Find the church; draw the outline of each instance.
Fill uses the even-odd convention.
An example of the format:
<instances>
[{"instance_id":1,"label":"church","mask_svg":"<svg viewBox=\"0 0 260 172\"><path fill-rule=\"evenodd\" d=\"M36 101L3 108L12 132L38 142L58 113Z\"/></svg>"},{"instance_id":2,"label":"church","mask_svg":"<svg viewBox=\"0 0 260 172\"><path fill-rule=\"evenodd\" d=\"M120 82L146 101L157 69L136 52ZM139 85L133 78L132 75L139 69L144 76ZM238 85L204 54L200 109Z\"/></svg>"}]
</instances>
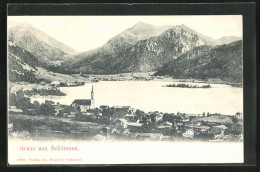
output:
<instances>
[{"instance_id":1,"label":"church","mask_svg":"<svg viewBox=\"0 0 260 172\"><path fill-rule=\"evenodd\" d=\"M89 109L93 109L95 108L94 97L94 89L92 84L91 95L91 99L75 99L72 104L73 107L80 107L81 112L86 112L88 108Z\"/></svg>"}]
</instances>

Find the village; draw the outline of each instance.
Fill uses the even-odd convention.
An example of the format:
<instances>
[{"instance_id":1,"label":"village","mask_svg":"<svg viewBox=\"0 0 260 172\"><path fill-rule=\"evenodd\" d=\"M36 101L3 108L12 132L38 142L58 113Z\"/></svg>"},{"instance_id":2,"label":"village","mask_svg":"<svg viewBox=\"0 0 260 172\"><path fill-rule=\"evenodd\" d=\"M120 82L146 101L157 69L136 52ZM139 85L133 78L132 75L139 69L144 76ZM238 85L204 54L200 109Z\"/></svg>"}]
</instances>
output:
<instances>
[{"instance_id":1,"label":"village","mask_svg":"<svg viewBox=\"0 0 260 172\"><path fill-rule=\"evenodd\" d=\"M195 140L198 141L243 141L243 115L240 111L233 115L212 114L208 112L200 114L170 113L156 112L147 112L127 106L114 106L110 107L106 105L102 105L96 108L95 104L94 89L92 84L91 99L76 99L69 105L65 105L47 100L43 103L35 101L31 103L30 98L26 96L22 90L17 91L9 94L9 119L8 128L10 136L22 138L54 137L61 137L84 138L92 140L142 140L175 141Z\"/></svg>"}]
</instances>

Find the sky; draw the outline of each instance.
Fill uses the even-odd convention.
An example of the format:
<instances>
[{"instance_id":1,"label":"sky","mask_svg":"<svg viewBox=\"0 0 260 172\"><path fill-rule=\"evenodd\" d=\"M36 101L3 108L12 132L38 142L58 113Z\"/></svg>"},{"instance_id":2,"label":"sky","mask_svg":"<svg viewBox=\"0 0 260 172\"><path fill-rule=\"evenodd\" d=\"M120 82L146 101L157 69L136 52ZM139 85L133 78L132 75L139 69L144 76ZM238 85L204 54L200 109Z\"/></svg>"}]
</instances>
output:
<instances>
[{"instance_id":1,"label":"sky","mask_svg":"<svg viewBox=\"0 0 260 172\"><path fill-rule=\"evenodd\" d=\"M8 16L8 21L13 21L30 24L34 27L44 31L48 35L80 52L90 50L101 46L107 42L110 39L139 22L160 26L165 25L178 25L183 24L207 36L217 39L224 36L238 36L242 37L242 15L205 15L203 16Z\"/></svg>"}]
</instances>

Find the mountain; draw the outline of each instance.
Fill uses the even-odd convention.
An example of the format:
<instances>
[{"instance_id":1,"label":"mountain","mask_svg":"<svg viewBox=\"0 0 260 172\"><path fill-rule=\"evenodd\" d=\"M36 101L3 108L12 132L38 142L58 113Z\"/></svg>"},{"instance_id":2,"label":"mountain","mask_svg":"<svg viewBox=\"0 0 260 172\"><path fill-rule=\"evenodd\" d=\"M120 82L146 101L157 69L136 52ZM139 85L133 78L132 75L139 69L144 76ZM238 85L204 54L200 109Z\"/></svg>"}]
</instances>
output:
<instances>
[{"instance_id":1,"label":"mountain","mask_svg":"<svg viewBox=\"0 0 260 172\"><path fill-rule=\"evenodd\" d=\"M36 70L37 72L37 67L42 67L43 65L43 63L38 60L35 56L26 50L16 45L11 42L9 42L8 45L8 67L9 81L14 82L19 82L26 81L31 83L38 82L39 82L35 75Z\"/></svg>"},{"instance_id":2,"label":"mountain","mask_svg":"<svg viewBox=\"0 0 260 172\"><path fill-rule=\"evenodd\" d=\"M242 49L239 45L239 37L225 37L215 40L196 31L184 25L170 26L155 26L140 22L112 38L104 45L93 50L80 53L75 55L76 51L64 44L50 37L43 32L27 24L12 22L8 22L9 60L14 67L10 66L11 74L23 76L27 71L33 72L40 68L47 71L69 74L81 73L96 74L111 74L129 72L144 72L157 71L156 75L171 75L178 78L193 77L197 78L218 77L225 79L239 80L239 69L243 70L238 59L242 57ZM237 64L237 69L233 64Z\"/></svg>"},{"instance_id":3,"label":"mountain","mask_svg":"<svg viewBox=\"0 0 260 172\"><path fill-rule=\"evenodd\" d=\"M225 44L221 45L215 47L203 46L196 47L185 53L174 60L165 65L154 74L156 75L168 75L172 76L176 78L194 78L199 79L214 78L218 78L227 81L242 81L242 41L237 41L229 44Z\"/></svg>"},{"instance_id":4,"label":"mountain","mask_svg":"<svg viewBox=\"0 0 260 172\"><path fill-rule=\"evenodd\" d=\"M210 45L215 46L224 44L228 44L232 42L239 41L237 40L242 40L242 38L241 37L231 36L225 36L218 39L214 39L210 37L204 35L194 30L183 24L178 26L184 29L189 32L199 36L201 38L210 43Z\"/></svg>"},{"instance_id":5,"label":"mountain","mask_svg":"<svg viewBox=\"0 0 260 172\"><path fill-rule=\"evenodd\" d=\"M133 45L138 41L150 38L151 37L160 35L160 34L168 29L169 29L173 26L156 26L148 24L141 22L137 23L137 24L121 33L108 41L109 44L116 45L122 43L129 45Z\"/></svg>"},{"instance_id":6,"label":"mountain","mask_svg":"<svg viewBox=\"0 0 260 172\"><path fill-rule=\"evenodd\" d=\"M40 30L35 28L28 24L20 23L9 21L8 24L8 41L26 50L35 56L39 61L43 62L52 63L56 61L63 61L67 60L70 56L72 54L74 54L78 52L76 51L70 47L60 42L49 36Z\"/></svg>"},{"instance_id":7,"label":"mountain","mask_svg":"<svg viewBox=\"0 0 260 172\"><path fill-rule=\"evenodd\" d=\"M183 24L182 25L178 25L178 26L187 31L194 34L199 36L200 38L205 40L206 41L210 43L213 43L215 40L212 38L202 34L194 30Z\"/></svg>"},{"instance_id":8,"label":"mountain","mask_svg":"<svg viewBox=\"0 0 260 172\"><path fill-rule=\"evenodd\" d=\"M172 26L155 26L141 22L140 22L133 26L133 27L129 28L116 36L112 38L104 45L100 47L93 50L88 51L77 54L69 63L76 63L86 59L91 59L94 57L98 57L100 58L109 56L113 56L117 55L122 51L132 46L137 42L141 40L149 38L155 36L157 36L163 32L171 27Z\"/></svg>"},{"instance_id":9,"label":"mountain","mask_svg":"<svg viewBox=\"0 0 260 172\"><path fill-rule=\"evenodd\" d=\"M103 47L85 53L79 54L76 58L64 63L59 67L58 72L73 73L78 73L80 72L85 73L106 74L128 72L143 72L152 71L160 67L172 59L176 58L183 53L197 46L204 45L208 45L207 41L192 33L178 26L168 26L158 27L142 23L138 23L110 40Z\"/></svg>"},{"instance_id":10,"label":"mountain","mask_svg":"<svg viewBox=\"0 0 260 172\"><path fill-rule=\"evenodd\" d=\"M237 40L242 40L242 38L241 37L231 36L225 36L223 37L222 37L213 41L213 44L216 45L228 44L232 42L239 41Z\"/></svg>"},{"instance_id":11,"label":"mountain","mask_svg":"<svg viewBox=\"0 0 260 172\"><path fill-rule=\"evenodd\" d=\"M73 76L55 73L45 69L50 65L39 61L35 56L26 50L16 45L11 42L8 42L8 77L10 82L22 82L37 83L41 83L42 81L46 83L50 83L52 81L56 81L73 82L78 81L82 82L84 78L79 77L75 78Z\"/></svg>"}]
</instances>

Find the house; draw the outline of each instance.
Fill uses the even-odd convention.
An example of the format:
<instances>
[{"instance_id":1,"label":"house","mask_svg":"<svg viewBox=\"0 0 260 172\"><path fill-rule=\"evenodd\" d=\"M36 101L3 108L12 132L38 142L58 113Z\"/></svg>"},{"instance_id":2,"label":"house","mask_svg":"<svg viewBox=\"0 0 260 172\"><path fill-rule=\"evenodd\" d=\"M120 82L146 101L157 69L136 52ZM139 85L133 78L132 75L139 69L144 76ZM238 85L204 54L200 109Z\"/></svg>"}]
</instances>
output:
<instances>
[{"instance_id":1,"label":"house","mask_svg":"<svg viewBox=\"0 0 260 172\"><path fill-rule=\"evenodd\" d=\"M49 100L45 100L45 104L50 104L51 105L56 104L54 102Z\"/></svg>"},{"instance_id":2,"label":"house","mask_svg":"<svg viewBox=\"0 0 260 172\"><path fill-rule=\"evenodd\" d=\"M168 122L166 122L167 125L172 126L173 124L174 123Z\"/></svg>"},{"instance_id":3,"label":"house","mask_svg":"<svg viewBox=\"0 0 260 172\"><path fill-rule=\"evenodd\" d=\"M176 121L175 126L177 129L178 130L184 130L185 128L185 123L181 122L177 122Z\"/></svg>"},{"instance_id":4,"label":"house","mask_svg":"<svg viewBox=\"0 0 260 172\"><path fill-rule=\"evenodd\" d=\"M210 127L208 126L204 126L200 124L196 123L198 124L186 124L185 127L189 129L192 129L198 133L207 133L209 131Z\"/></svg>"},{"instance_id":5,"label":"house","mask_svg":"<svg viewBox=\"0 0 260 172\"><path fill-rule=\"evenodd\" d=\"M75 107L79 107L81 111L81 112L85 112L89 109L93 109L95 108L94 99L94 93L93 84L92 86L91 95L91 99L76 99L72 102L72 106Z\"/></svg>"},{"instance_id":6,"label":"house","mask_svg":"<svg viewBox=\"0 0 260 172\"><path fill-rule=\"evenodd\" d=\"M224 125L219 125L211 127L213 128L220 129L220 130L224 130L229 129Z\"/></svg>"},{"instance_id":7,"label":"house","mask_svg":"<svg viewBox=\"0 0 260 172\"><path fill-rule=\"evenodd\" d=\"M138 117L137 116L132 114L127 114L123 117L126 119L128 120L126 121L137 121L134 119Z\"/></svg>"},{"instance_id":8,"label":"house","mask_svg":"<svg viewBox=\"0 0 260 172\"><path fill-rule=\"evenodd\" d=\"M60 82L58 81L53 81L49 84L52 86L56 86L60 85Z\"/></svg>"},{"instance_id":9,"label":"house","mask_svg":"<svg viewBox=\"0 0 260 172\"><path fill-rule=\"evenodd\" d=\"M221 130L221 132L217 134L214 134L214 135L213 139L222 140L224 139L224 130Z\"/></svg>"},{"instance_id":10,"label":"house","mask_svg":"<svg viewBox=\"0 0 260 172\"><path fill-rule=\"evenodd\" d=\"M88 108L89 110L91 106L91 100L89 99L77 99L73 101L72 106L75 107L79 107L81 112L86 112Z\"/></svg>"},{"instance_id":11,"label":"house","mask_svg":"<svg viewBox=\"0 0 260 172\"><path fill-rule=\"evenodd\" d=\"M166 136L162 135L161 140L162 141L174 141L175 139L175 137L171 136Z\"/></svg>"},{"instance_id":12,"label":"house","mask_svg":"<svg viewBox=\"0 0 260 172\"><path fill-rule=\"evenodd\" d=\"M194 130L190 129L186 131L182 134L183 137L192 138L194 137Z\"/></svg>"},{"instance_id":13,"label":"house","mask_svg":"<svg viewBox=\"0 0 260 172\"><path fill-rule=\"evenodd\" d=\"M173 124L170 122L163 122L165 123L161 123L160 126L156 127L159 129L164 129L171 128Z\"/></svg>"},{"instance_id":14,"label":"house","mask_svg":"<svg viewBox=\"0 0 260 172\"><path fill-rule=\"evenodd\" d=\"M223 130L219 128L211 127L211 129L209 131L210 134L215 134L213 135L220 134Z\"/></svg>"},{"instance_id":15,"label":"house","mask_svg":"<svg viewBox=\"0 0 260 172\"><path fill-rule=\"evenodd\" d=\"M113 109L116 110L121 110L130 111L131 109L131 107L129 106L113 106Z\"/></svg>"},{"instance_id":16,"label":"house","mask_svg":"<svg viewBox=\"0 0 260 172\"><path fill-rule=\"evenodd\" d=\"M56 105L51 106L54 108L55 112L55 116L56 116L65 108L60 107L62 106Z\"/></svg>"},{"instance_id":17,"label":"house","mask_svg":"<svg viewBox=\"0 0 260 172\"><path fill-rule=\"evenodd\" d=\"M125 119L119 119L121 125L123 125L123 128L126 128L132 131L139 131L143 125L144 124L140 123L129 122Z\"/></svg>"},{"instance_id":18,"label":"house","mask_svg":"<svg viewBox=\"0 0 260 172\"><path fill-rule=\"evenodd\" d=\"M126 124L128 129L129 128L137 128L142 127L143 124L141 123L136 123L128 122Z\"/></svg>"},{"instance_id":19,"label":"house","mask_svg":"<svg viewBox=\"0 0 260 172\"><path fill-rule=\"evenodd\" d=\"M109 106L105 105L101 105L100 108L101 110L105 110L109 109Z\"/></svg>"},{"instance_id":20,"label":"house","mask_svg":"<svg viewBox=\"0 0 260 172\"><path fill-rule=\"evenodd\" d=\"M16 113L22 113L24 111L21 109L17 109L17 107L15 106L9 106L9 112Z\"/></svg>"},{"instance_id":21,"label":"house","mask_svg":"<svg viewBox=\"0 0 260 172\"><path fill-rule=\"evenodd\" d=\"M82 115L88 116L95 115L93 113L89 112L83 112ZM102 117L102 114L101 115Z\"/></svg>"},{"instance_id":22,"label":"house","mask_svg":"<svg viewBox=\"0 0 260 172\"><path fill-rule=\"evenodd\" d=\"M162 134L160 133L139 133L136 135L136 139L141 140L161 140L162 136Z\"/></svg>"},{"instance_id":23,"label":"house","mask_svg":"<svg viewBox=\"0 0 260 172\"><path fill-rule=\"evenodd\" d=\"M178 115L175 120L176 120L177 123L184 123L189 121L189 117L187 117L182 115Z\"/></svg>"},{"instance_id":24,"label":"house","mask_svg":"<svg viewBox=\"0 0 260 172\"><path fill-rule=\"evenodd\" d=\"M8 126L8 130L10 133L13 129L13 123L9 123Z\"/></svg>"},{"instance_id":25,"label":"house","mask_svg":"<svg viewBox=\"0 0 260 172\"><path fill-rule=\"evenodd\" d=\"M208 133L209 129L210 128L203 128L199 130L201 131L199 132L204 133ZM206 127L206 126L205 125L205 127Z\"/></svg>"},{"instance_id":26,"label":"house","mask_svg":"<svg viewBox=\"0 0 260 172\"><path fill-rule=\"evenodd\" d=\"M236 123L232 125L231 124L230 131L237 133L242 133L243 131L243 123L241 122L237 122L239 123Z\"/></svg>"},{"instance_id":27,"label":"house","mask_svg":"<svg viewBox=\"0 0 260 172\"><path fill-rule=\"evenodd\" d=\"M45 82L43 81L39 83L41 84L39 85L45 86Z\"/></svg>"},{"instance_id":28,"label":"house","mask_svg":"<svg viewBox=\"0 0 260 172\"><path fill-rule=\"evenodd\" d=\"M158 113L160 114L156 115L155 120L158 121L162 120L163 118L163 113Z\"/></svg>"},{"instance_id":29,"label":"house","mask_svg":"<svg viewBox=\"0 0 260 172\"><path fill-rule=\"evenodd\" d=\"M69 112L71 113L66 116L69 118L74 118L76 113L74 112Z\"/></svg>"}]
</instances>

